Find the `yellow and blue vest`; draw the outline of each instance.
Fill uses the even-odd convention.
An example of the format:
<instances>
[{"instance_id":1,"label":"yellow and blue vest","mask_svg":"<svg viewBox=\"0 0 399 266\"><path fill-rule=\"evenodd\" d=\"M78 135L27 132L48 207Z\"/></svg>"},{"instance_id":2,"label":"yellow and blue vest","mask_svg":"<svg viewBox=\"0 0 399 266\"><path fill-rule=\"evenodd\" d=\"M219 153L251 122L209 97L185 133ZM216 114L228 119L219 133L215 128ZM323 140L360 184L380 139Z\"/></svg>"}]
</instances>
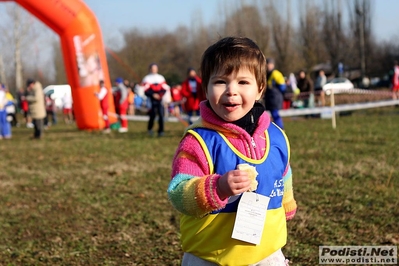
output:
<instances>
[{"instance_id":1,"label":"yellow and blue vest","mask_svg":"<svg viewBox=\"0 0 399 266\"><path fill-rule=\"evenodd\" d=\"M265 132L266 150L264 155L261 159L257 160L246 157L231 144L224 135L211 129L201 128L195 128L187 131L198 140L207 158L211 175L215 173L222 175L227 172L236 169L237 164L246 163L255 166L258 173L257 179L258 183L256 193L270 197L261 243L256 245L231 238L235 220L237 208L241 195L230 197L228 203L225 208L211 213L201 218L186 215L182 215L180 225L181 229L183 250L206 260L222 265L248 265L262 260L285 245L287 236L285 212L282 203L284 189L283 176L289 161L289 146L285 134L275 124L271 124Z\"/></svg>"}]
</instances>

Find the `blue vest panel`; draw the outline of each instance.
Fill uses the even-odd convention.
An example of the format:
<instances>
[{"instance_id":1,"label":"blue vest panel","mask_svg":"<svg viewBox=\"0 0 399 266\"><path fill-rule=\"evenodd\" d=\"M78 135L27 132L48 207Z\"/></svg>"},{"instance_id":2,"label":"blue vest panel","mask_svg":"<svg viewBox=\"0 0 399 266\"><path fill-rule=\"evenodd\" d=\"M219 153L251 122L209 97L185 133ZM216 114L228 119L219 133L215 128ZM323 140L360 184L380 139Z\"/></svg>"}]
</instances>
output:
<instances>
[{"instance_id":1,"label":"blue vest panel","mask_svg":"<svg viewBox=\"0 0 399 266\"><path fill-rule=\"evenodd\" d=\"M222 175L229 171L236 169L238 164L246 163L256 167L258 174L257 178L258 186L255 192L271 198L268 206L268 210L276 209L282 207L282 199L284 191L283 176L285 170L289 159L287 140L281 130L276 125L271 124L269 128L265 133L266 145L266 153L264 157L258 160L251 159L245 156L235 149L232 145L223 135L216 131L204 128L197 128L193 129L202 139L202 145L205 153L210 155L210 160L209 164L213 164L213 173ZM224 209L213 212L210 214L236 212L241 195L237 195L229 198L229 202Z\"/></svg>"}]
</instances>

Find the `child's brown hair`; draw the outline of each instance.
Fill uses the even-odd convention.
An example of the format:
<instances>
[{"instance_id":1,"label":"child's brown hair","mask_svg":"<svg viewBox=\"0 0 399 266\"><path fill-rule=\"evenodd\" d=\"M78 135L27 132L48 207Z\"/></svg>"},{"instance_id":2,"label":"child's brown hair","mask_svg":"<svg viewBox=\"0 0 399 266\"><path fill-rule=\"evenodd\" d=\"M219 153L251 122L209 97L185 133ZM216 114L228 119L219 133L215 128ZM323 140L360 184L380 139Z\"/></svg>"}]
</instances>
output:
<instances>
[{"instance_id":1,"label":"child's brown hair","mask_svg":"<svg viewBox=\"0 0 399 266\"><path fill-rule=\"evenodd\" d=\"M212 74L224 70L224 75L229 75L234 72L238 72L240 68L246 68L254 74L260 91L264 91L266 84L266 59L259 47L251 39L244 37L225 37L209 47L202 55L201 68L200 68L202 80L202 88L205 93L207 93L207 87Z\"/></svg>"}]
</instances>

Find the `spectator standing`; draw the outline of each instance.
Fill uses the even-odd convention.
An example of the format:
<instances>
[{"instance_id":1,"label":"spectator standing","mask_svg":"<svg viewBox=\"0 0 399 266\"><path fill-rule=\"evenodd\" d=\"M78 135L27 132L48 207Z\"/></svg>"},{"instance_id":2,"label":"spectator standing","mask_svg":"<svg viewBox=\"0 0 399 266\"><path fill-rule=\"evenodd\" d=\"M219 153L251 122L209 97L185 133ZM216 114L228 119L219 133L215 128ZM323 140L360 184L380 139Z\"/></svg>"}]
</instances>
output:
<instances>
[{"instance_id":1,"label":"spectator standing","mask_svg":"<svg viewBox=\"0 0 399 266\"><path fill-rule=\"evenodd\" d=\"M52 124L54 125L57 123L56 112L55 100L52 98L52 94L50 95L45 95L46 114L46 116L44 122L44 126L47 127L51 126ZM51 121L53 122L50 122L50 115L51 117Z\"/></svg>"},{"instance_id":2,"label":"spectator standing","mask_svg":"<svg viewBox=\"0 0 399 266\"><path fill-rule=\"evenodd\" d=\"M118 131L120 133L124 133L128 132L128 128L127 113L129 104L128 101L128 90L124 84L124 80L122 78L118 78L115 80L116 84L116 89L114 93L115 104L118 111L117 112L119 116L121 122L121 126Z\"/></svg>"},{"instance_id":3,"label":"spectator standing","mask_svg":"<svg viewBox=\"0 0 399 266\"><path fill-rule=\"evenodd\" d=\"M109 103L108 90L105 86L105 84L103 80L102 80L99 82L100 90L97 94L96 92L95 94L100 101L100 105L102 110L103 119L105 124L103 133L107 134L111 132L110 127L110 125L108 113Z\"/></svg>"},{"instance_id":4,"label":"spectator standing","mask_svg":"<svg viewBox=\"0 0 399 266\"><path fill-rule=\"evenodd\" d=\"M284 129L283 121L279 114L279 110L282 108L283 100L283 94L286 90L286 86L284 77L281 72L275 69L275 63L273 58L266 58L267 66L267 88L265 94L265 104L266 110L270 111L273 120L280 128Z\"/></svg>"},{"instance_id":5,"label":"spectator standing","mask_svg":"<svg viewBox=\"0 0 399 266\"><path fill-rule=\"evenodd\" d=\"M314 89L312 80L307 76L305 71L301 70L298 75L297 86L301 93L304 100L304 107L314 107Z\"/></svg>"},{"instance_id":6,"label":"spectator standing","mask_svg":"<svg viewBox=\"0 0 399 266\"><path fill-rule=\"evenodd\" d=\"M169 88L166 82L164 77L158 73L158 66L154 63L149 66L149 73L143 78L142 83L145 88L145 94L150 101L151 106L149 112L149 120L147 128L149 135L153 135L152 129L154 125L155 118L158 114L159 129L158 127L158 135L159 137L164 135L164 107L162 101L163 97Z\"/></svg>"},{"instance_id":7,"label":"spectator standing","mask_svg":"<svg viewBox=\"0 0 399 266\"><path fill-rule=\"evenodd\" d=\"M11 137L11 126L8 120L7 119L7 113L6 108L9 104L10 102L7 98L6 94L6 90L3 84L0 84L0 140L3 139L10 139Z\"/></svg>"},{"instance_id":8,"label":"spectator standing","mask_svg":"<svg viewBox=\"0 0 399 266\"><path fill-rule=\"evenodd\" d=\"M395 100L399 99L399 68L398 61L394 61L393 73L392 80L392 96L393 100Z\"/></svg>"},{"instance_id":9,"label":"spectator standing","mask_svg":"<svg viewBox=\"0 0 399 266\"><path fill-rule=\"evenodd\" d=\"M6 108L8 122L10 118L11 119L11 123L10 121L11 126L17 126L18 124L16 113L17 112L16 107L16 102L13 96L10 92L8 88L3 84L2 86L6 93L6 98L8 101Z\"/></svg>"},{"instance_id":10,"label":"spectator standing","mask_svg":"<svg viewBox=\"0 0 399 266\"><path fill-rule=\"evenodd\" d=\"M294 94L296 87L296 79L294 83L291 78L292 72L289 77L285 79L286 85L286 90L284 94L283 95L283 109L290 109L292 106L295 99L295 94Z\"/></svg>"},{"instance_id":11,"label":"spectator standing","mask_svg":"<svg viewBox=\"0 0 399 266\"><path fill-rule=\"evenodd\" d=\"M188 124L192 124L191 120L193 115L199 115L199 106L201 101L205 99L202 92L202 87L201 89L202 83L201 78L197 76L196 72L193 68L189 68L187 72L187 76L186 80L182 84L182 88L181 93L185 98L184 109L188 116Z\"/></svg>"},{"instance_id":12,"label":"spectator standing","mask_svg":"<svg viewBox=\"0 0 399 266\"><path fill-rule=\"evenodd\" d=\"M46 116L45 106L44 99L44 95L41 83L32 79L27 79L27 94L26 98L29 104L29 108L33 123L34 127L34 132L33 139L41 139L44 125L44 119Z\"/></svg>"},{"instance_id":13,"label":"spectator standing","mask_svg":"<svg viewBox=\"0 0 399 266\"><path fill-rule=\"evenodd\" d=\"M327 83L327 79L324 70L320 70L316 79L314 88L317 102L322 106L325 106L325 94L323 90L323 86Z\"/></svg>"},{"instance_id":14,"label":"spectator standing","mask_svg":"<svg viewBox=\"0 0 399 266\"><path fill-rule=\"evenodd\" d=\"M63 111L64 122L67 124L71 124L73 121L73 109L72 111L73 105L73 101L72 97L69 93L65 93L62 99Z\"/></svg>"},{"instance_id":15,"label":"spectator standing","mask_svg":"<svg viewBox=\"0 0 399 266\"><path fill-rule=\"evenodd\" d=\"M177 116L175 117L180 117L182 109L183 96L181 91L182 89L182 88L181 84L176 84L171 87L172 106L172 115Z\"/></svg>"},{"instance_id":16,"label":"spectator standing","mask_svg":"<svg viewBox=\"0 0 399 266\"><path fill-rule=\"evenodd\" d=\"M27 99L26 101L27 92L25 89L21 88L18 93L19 100L20 102L20 106L19 106L24 117L26 126L28 128L33 128L34 126L32 122L31 116L29 110L29 105Z\"/></svg>"}]
</instances>

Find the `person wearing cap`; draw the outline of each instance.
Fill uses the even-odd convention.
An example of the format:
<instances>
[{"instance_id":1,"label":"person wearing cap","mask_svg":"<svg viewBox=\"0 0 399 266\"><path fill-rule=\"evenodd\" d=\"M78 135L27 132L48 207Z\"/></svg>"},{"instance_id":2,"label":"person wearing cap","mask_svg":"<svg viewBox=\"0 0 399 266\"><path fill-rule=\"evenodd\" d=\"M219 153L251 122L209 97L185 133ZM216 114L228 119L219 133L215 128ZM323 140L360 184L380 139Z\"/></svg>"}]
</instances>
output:
<instances>
[{"instance_id":1,"label":"person wearing cap","mask_svg":"<svg viewBox=\"0 0 399 266\"><path fill-rule=\"evenodd\" d=\"M11 137L11 126L8 120L7 119L7 113L6 108L11 102L7 99L6 92L7 94L6 89L4 85L0 83L0 140L4 138L5 139L10 139Z\"/></svg>"},{"instance_id":2,"label":"person wearing cap","mask_svg":"<svg viewBox=\"0 0 399 266\"><path fill-rule=\"evenodd\" d=\"M41 139L44 126L44 119L46 116L44 97L44 95L41 83L32 79L27 79L27 94L26 99L28 103L31 116L34 127L34 132L33 139Z\"/></svg>"},{"instance_id":3,"label":"person wearing cap","mask_svg":"<svg viewBox=\"0 0 399 266\"><path fill-rule=\"evenodd\" d=\"M115 81L116 85L116 89L114 92L114 96L116 108L121 122L121 126L118 131L122 133L128 132L128 127L127 116L126 118L129 103L128 102L128 90L124 84L124 82L123 78L118 77Z\"/></svg>"},{"instance_id":4,"label":"person wearing cap","mask_svg":"<svg viewBox=\"0 0 399 266\"><path fill-rule=\"evenodd\" d=\"M265 94L265 107L270 113L275 124L279 126L282 130L284 128L283 121L279 114L279 109L283 108L282 107L283 101L283 94L286 90L286 86L284 77L281 72L275 69L275 63L273 58L266 58L267 68L267 88Z\"/></svg>"},{"instance_id":5,"label":"person wearing cap","mask_svg":"<svg viewBox=\"0 0 399 266\"><path fill-rule=\"evenodd\" d=\"M149 111L149 120L147 128L149 135L152 135L153 133L152 129L153 127L156 115L158 115L159 128L158 129L158 135L159 137L164 135L164 109L162 99L165 94L170 88L167 84L165 79L162 75L158 74L158 66L154 63L149 66L149 73L143 78L142 83L145 88L145 95L149 98L151 103L151 107Z\"/></svg>"},{"instance_id":6,"label":"person wearing cap","mask_svg":"<svg viewBox=\"0 0 399 266\"><path fill-rule=\"evenodd\" d=\"M184 104L184 109L188 116L188 124L192 124L191 119L193 115L199 115L199 106L201 101L205 100L204 94L202 92L201 85L202 87L202 82L201 78L197 76L196 72L193 68L189 68L187 72L187 78L182 84L182 88L181 92L183 96L184 96L186 100Z\"/></svg>"}]
</instances>

